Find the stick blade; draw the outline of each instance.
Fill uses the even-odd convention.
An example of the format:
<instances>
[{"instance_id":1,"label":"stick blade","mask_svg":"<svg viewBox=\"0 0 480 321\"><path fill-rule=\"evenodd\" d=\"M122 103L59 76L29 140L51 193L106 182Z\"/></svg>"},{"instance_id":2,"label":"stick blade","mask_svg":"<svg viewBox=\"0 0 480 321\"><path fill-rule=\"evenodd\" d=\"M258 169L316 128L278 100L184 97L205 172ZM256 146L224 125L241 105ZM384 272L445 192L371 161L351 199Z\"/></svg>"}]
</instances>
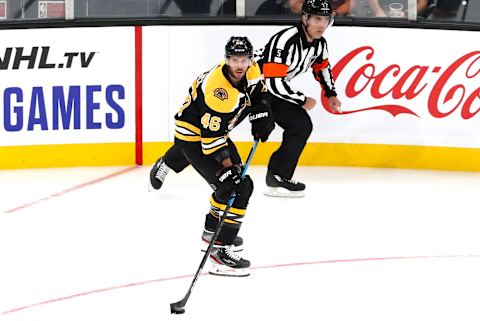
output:
<instances>
[{"instance_id":1,"label":"stick blade","mask_svg":"<svg viewBox=\"0 0 480 321\"><path fill-rule=\"evenodd\" d=\"M171 303L170 306L171 314L181 314L185 313L184 304L183 306L182 301L177 301L179 302Z\"/></svg>"}]
</instances>

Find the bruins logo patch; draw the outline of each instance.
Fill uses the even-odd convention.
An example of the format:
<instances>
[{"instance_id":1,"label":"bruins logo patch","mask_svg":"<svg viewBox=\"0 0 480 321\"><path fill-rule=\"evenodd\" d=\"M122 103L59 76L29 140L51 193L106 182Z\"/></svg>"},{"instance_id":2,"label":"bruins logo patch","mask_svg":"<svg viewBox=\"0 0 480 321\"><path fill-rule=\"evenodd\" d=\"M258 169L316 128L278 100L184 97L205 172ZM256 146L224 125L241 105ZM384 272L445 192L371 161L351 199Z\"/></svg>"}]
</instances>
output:
<instances>
[{"instance_id":1,"label":"bruins logo patch","mask_svg":"<svg viewBox=\"0 0 480 321\"><path fill-rule=\"evenodd\" d=\"M214 96L219 99L223 101L227 99L228 99L228 93L225 89L221 88L217 88L212 92L214 92Z\"/></svg>"}]
</instances>

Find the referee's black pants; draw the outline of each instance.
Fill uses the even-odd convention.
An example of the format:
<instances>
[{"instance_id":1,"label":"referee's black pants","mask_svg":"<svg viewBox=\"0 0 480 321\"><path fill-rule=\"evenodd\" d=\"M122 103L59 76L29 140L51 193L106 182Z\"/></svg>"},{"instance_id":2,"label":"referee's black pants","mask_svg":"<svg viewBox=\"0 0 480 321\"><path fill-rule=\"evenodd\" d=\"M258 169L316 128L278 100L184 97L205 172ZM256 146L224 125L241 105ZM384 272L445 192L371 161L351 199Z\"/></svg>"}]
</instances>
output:
<instances>
[{"instance_id":1,"label":"referee's black pants","mask_svg":"<svg viewBox=\"0 0 480 321\"><path fill-rule=\"evenodd\" d=\"M303 107L272 96L271 108L275 123L279 125L284 130L283 137L280 147L271 156L268 166L268 170L273 174L277 174L285 178L291 179L292 178L301 154L312 131L313 125L310 117L307 112Z\"/></svg>"}]
</instances>

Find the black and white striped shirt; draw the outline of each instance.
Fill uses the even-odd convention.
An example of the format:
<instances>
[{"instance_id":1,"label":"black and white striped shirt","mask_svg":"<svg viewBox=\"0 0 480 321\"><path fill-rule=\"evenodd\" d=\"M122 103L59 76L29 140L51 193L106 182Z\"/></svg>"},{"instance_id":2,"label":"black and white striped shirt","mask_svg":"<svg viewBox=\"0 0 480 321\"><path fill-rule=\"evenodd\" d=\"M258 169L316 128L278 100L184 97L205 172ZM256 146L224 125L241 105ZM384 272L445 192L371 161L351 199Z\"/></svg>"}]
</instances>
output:
<instances>
[{"instance_id":1,"label":"black and white striped shirt","mask_svg":"<svg viewBox=\"0 0 480 321\"><path fill-rule=\"evenodd\" d=\"M272 36L264 48L259 50L255 54L255 58L261 66L269 92L279 98L299 105L303 105L306 99L305 95L300 91L293 89L289 83L292 79L312 68L315 79L321 83L327 97L336 96L334 81L330 65L328 61L328 53L326 40L323 37L312 42L308 43L307 39L301 24L285 29Z\"/></svg>"}]
</instances>

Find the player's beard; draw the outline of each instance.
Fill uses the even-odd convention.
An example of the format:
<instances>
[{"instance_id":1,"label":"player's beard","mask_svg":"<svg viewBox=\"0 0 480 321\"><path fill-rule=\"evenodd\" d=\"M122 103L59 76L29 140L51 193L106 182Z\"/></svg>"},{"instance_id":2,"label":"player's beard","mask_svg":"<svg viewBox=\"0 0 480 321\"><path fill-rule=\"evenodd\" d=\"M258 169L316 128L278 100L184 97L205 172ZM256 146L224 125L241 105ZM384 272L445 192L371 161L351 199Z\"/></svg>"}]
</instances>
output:
<instances>
[{"instance_id":1,"label":"player's beard","mask_svg":"<svg viewBox=\"0 0 480 321\"><path fill-rule=\"evenodd\" d=\"M241 68L238 68L234 69L230 67L229 68L229 72L230 76L237 80L241 80L245 75L246 74L246 70Z\"/></svg>"}]
</instances>

